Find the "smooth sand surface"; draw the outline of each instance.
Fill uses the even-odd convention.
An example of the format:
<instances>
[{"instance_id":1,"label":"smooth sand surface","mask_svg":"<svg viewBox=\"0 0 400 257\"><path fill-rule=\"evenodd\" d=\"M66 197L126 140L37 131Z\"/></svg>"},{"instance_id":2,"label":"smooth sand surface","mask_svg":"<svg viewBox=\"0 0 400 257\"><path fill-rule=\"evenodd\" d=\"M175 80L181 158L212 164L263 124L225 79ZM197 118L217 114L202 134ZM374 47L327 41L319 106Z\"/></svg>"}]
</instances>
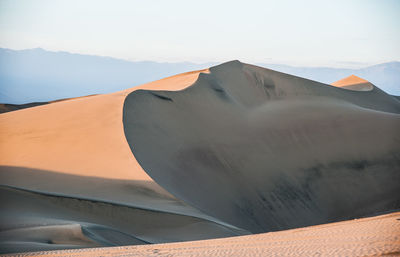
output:
<instances>
[{"instance_id":1,"label":"smooth sand surface","mask_svg":"<svg viewBox=\"0 0 400 257\"><path fill-rule=\"evenodd\" d=\"M377 88L366 92L351 91L255 66L233 61L210 68L210 74L201 74L194 85L182 91L134 91L126 97L124 108L124 123L125 133L133 153L140 164L155 181L173 195L209 215L240 228L256 233L287 229L337 221L397 208L400 202L400 103Z\"/></svg>"},{"instance_id":2,"label":"smooth sand surface","mask_svg":"<svg viewBox=\"0 0 400 257\"><path fill-rule=\"evenodd\" d=\"M358 91L369 91L373 89L373 84L366 80L361 78L354 75L351 75L338 81L332 83L331 85L338 87L340 87L346 89Z\"/></svg>"},{"instance_id":3,"label":"smooth sand surface","mask_svg":"<svg viewBox=\"0 0 400 257\"><path fill-rule=\"evenodd\" d=\"M400 256L400 212L392 213L392 214L315 226L283 231L255 235L179 243L161 244L142 246L133 246L56 251L32 253L23 254L18 256L253 256L359 256Z\"/></svg>"},{"instance_id":4,"label":"smooth sand surface","mask_svg":"<svg viewBox=\"0 0 400 257\"><path fill-rule=\"evenodd\" d=\"M197 79L199 72L207 72L203 71L191 72L171 77L130 89L111 94L94 96L63 101L47 105L6 113L0 115L0 166L17 166L65 173L70 174L118 179L151 180L149 177L137 163L126 142L122 124L122 108L126 95L133 90L148 89L179 90L191 85Z\"/></svg>"}]
</instances>

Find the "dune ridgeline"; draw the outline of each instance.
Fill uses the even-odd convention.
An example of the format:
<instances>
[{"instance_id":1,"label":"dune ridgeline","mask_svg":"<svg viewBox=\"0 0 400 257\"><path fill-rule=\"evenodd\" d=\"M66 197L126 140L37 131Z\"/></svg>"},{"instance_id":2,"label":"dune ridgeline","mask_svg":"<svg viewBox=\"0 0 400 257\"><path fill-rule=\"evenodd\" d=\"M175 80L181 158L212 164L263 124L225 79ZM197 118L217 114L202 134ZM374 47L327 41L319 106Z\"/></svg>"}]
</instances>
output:
<instances>
[{"instance_id":1,"label":"dune ridgeline","mask_svg":"<svg viewBox=\"0 0 400 257\"><path fill-rule=\"evenodd\" d=\"M0 114L0 202L2 209L0 216L0 252L7 253L77 248L165 243L246 235L303 227L334 222L394 211L400 209L400 101L365 80L354 76L329 85L243 63L232 61L204 70L185 73L114 93L66 100Z\"/></svg>"}]
</instances>

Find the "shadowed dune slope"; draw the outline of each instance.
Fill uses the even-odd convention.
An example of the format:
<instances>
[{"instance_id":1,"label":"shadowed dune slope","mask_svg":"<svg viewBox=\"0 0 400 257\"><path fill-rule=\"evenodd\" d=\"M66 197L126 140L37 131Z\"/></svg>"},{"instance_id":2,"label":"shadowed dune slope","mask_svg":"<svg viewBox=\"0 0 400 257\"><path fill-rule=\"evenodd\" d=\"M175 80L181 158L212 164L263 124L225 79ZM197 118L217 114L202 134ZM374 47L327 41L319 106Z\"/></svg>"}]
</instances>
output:
<instances>
[{"instance_id":1,"label":"shadowed dune slope","mask_svg":"<svg viewBox=\"0 0 400 257\"><path fill-rule=\"evenodd\" d=\"M31 103L18 105L12 104L0 104L0 114L3 113L14 111L22 109L34 107L42 105L49 104L49 102L34 102L36 103Z\"/></svg>"},{"instance_id":2,"label":"shadowed dune slope","mask_svg":"<svg viewBox=\"0 0 400 257\"><path fill-rule=\"evenodd\" d=\"M352 91L254 66L232 61L209 69L210 74L201 74L191 87L175 92L147 90L138 90L131 93L126 98L123 111L123 119L125 134L131 149L143 169L160 185L175 196L209 215L235 226L255 233L293 228L331 222L393 209L400 208L400 141L400 103L376 87L364 92Z\"/></svg>"},{"instance_id":3,"label":"shadowed dune slope","mask_svg":"<svg viewBox=\"0 0 400 257\"><path fill-rule=\"evenodd\" d=\"M221 225L199 218L160 211L156 211L124 205L75 197L47 194L16 188L0 186L0 201L2 205L0 232L0 252L18 252L57 249L128 245L152 243L161 243L223 237L243 234Z\"/></svg>"}]
</instances>

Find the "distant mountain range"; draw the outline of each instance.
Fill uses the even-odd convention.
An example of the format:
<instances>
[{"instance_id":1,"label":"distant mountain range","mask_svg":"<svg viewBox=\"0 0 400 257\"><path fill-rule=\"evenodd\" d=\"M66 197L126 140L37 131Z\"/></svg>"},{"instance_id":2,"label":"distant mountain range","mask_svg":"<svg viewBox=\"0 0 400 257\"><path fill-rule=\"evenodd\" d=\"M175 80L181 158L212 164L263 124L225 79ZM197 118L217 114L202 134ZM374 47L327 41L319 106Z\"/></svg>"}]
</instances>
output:
<instances>
[{"instance_id":1,"label":"distant mountain range","mask_svg":"<svg viewBox=\"0 0 400 257\"><path fill-rule=\"evenodd\" d=\"M258 65L278 71L314 80L323 83L330 84L336 81L351 75L355 75L367 80L376 86L390 94L395 95L400 95L400 62L396 61L397 62L389 62L380 64L358 69L328 68L330 67L294 67L286 65L266 64L258 64Z\"/></svg>"},{"instance_id":2,"label":"distant mountain range","mask_svg":"<svg viewBox=\"0 0 400 257\"><path fill-rule=\"evenodd\" d=\"M107 57L47 51L40 48L24 50L15 50L0 48L0 103L17 104L22 104L34 102L42 102L94 94L108 93L128 88L165 77L183 72L207 68L217 63L209 63L197 64L188 62L172 63L161 63L149 61L134 62ZM319 67L295 67L283 65L260 63L256 65L329 84L342 78L354 74L367 80L389 93L395 95L400 95L400 62L390 62L359 69L343 69Z\"/></svg>"}]
</instances>

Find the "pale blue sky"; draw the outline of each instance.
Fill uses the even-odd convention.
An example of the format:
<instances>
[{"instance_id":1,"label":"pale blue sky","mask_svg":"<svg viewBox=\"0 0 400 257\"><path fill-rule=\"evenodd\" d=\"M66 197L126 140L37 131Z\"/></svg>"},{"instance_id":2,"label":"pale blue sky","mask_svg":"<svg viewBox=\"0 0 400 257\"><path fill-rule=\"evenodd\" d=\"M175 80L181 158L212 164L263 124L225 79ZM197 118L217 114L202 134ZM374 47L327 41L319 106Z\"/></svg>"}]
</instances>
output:
<instances>
[{"instance_id":1,"label":"pale blue sky","mask_svg":"<svg viewBox=\"0 0 400 257\"><path fill-rule=\"evenodd\" d=\"M235 59L251 63L262 62L294 65L351 67L400 60L400 1L392 0L365 0L265 1L248 0L244 1L209 1L145 0L131 1L115 0L111 1L91 0L0 0L0 47L19 49L41 47L48 50L60 50L79 53L109 56L131 60L149 60L174 62L181 61L204 62L215 61L220 62Z\"/></svg>"}]
</instances>

